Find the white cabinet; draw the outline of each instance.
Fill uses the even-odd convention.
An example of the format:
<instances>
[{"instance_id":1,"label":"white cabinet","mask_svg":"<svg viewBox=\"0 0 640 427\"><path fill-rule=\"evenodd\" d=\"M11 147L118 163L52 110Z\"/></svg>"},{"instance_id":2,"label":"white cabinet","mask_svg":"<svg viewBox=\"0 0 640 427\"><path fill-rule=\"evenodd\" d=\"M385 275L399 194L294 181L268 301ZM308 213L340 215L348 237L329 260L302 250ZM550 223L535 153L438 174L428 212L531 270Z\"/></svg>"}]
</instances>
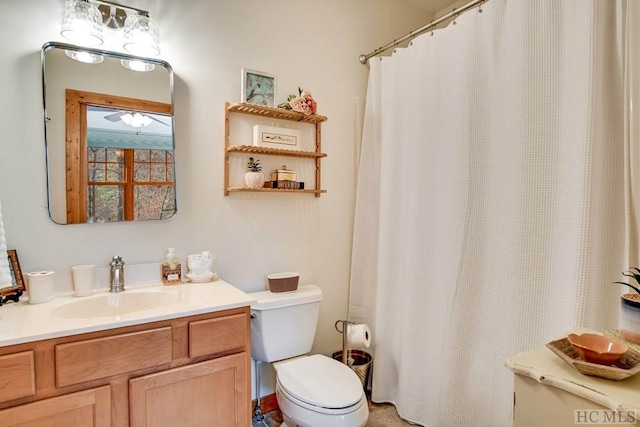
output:
<instances>
[{"instance_id":1,"label":"white cabinet","mask_svg":"<svg viewBox=\"0 0 640 427\"><path fill-rule=\"evenodd\" d=\"M514 427L538 427L542 426L565 427L573 427L580 424L600 426L611 425L611 421L632 420L628 417L640 417L640 374L618 381L584 375L566 363L545 346L519 354L508 359L505 364L514 374Z\"/></svg>"}]
</instances>

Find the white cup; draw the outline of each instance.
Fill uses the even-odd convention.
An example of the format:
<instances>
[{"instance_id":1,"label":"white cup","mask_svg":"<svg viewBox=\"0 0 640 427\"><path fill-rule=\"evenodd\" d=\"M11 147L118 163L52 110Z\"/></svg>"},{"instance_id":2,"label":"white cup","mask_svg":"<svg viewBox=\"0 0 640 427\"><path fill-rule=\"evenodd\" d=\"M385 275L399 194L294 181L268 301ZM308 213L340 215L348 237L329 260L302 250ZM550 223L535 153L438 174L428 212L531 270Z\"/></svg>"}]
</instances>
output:
<instances>
[{"instance_id":1,"label":"white cup","mask_svg":"<svg viewBox=\"0 0 640 427\"><path fill-rule=\"evenodd\" d=\"M38 272L27 273L28 281L28 285L29 303L34 304L44 303L50 301L54 298L54 279L55 273L52 271L42 271Z\"/></svg>"},{"instance_id":2,"label":"white cup","mask_svg":"<svg viewBox=\"0 0 640 427\"><path fill-rule=\"evenodd\" d=\"M93 294L94 279L95 269L95 265L79 265L72 267L73 280L74 286L75 296L87 296Z\"/></svg>"}]
</instances>

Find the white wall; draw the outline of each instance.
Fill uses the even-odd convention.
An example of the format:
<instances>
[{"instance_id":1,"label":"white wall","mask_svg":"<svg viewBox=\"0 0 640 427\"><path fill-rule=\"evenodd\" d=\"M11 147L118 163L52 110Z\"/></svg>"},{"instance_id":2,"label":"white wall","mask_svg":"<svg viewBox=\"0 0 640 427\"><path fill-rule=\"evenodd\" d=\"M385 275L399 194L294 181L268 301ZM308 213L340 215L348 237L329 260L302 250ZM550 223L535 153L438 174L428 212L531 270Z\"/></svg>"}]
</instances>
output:
<instances>
[{"instance_id":1,"label":"white wall","mask_svg":"<svg viewBox=\"0 0 640 427\"><path fill-rule=\"evenodd\" d=\"M278 271L300 271L302 283L317 283L325 293L314 350L326 354L340 348L340 338L333 325L335 321L346 317L349 279L357 145L369 67L360 64L357 57L422 25L431 18L424 11L397 0L250 0L130 1L124 3L148 10L161 28L162 58L173 66L176 76L175 97L178 215L172 221L58 226L48 219L45 180L40 49L45 41L65 41L58 35L64 0L0 0L0 14L3 18L0 75L3 91L0 101L0 197L9 247L17 249L24 272L40 269L68 270L72 265L90 263L105 267L116 252L129 264L160 262L167 247L174 246L179 256L210 249L218 259L218 275L247 292L265 289L264 275ZM223 102L240 100L240 71L243 66L277 75L279 103L300 86L312 92L319 104L319 113L330 118L323 126L323 151L329 155L322 163L323 186L328 192L319 198L308 195L234 193L228 197L223 197Z\"/></svg>"}]
</instances>

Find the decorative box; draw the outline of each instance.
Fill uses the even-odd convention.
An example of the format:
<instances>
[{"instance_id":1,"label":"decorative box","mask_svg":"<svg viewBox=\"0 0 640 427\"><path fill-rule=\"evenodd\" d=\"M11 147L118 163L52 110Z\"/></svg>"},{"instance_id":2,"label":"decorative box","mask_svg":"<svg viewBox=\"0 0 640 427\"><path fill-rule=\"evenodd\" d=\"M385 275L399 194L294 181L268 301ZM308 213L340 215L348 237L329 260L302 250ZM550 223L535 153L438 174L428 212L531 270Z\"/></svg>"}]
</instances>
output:
<instances>
[{"instance_id":1,"label":"decorative box","mask_svg":"<svg viewBox=\"0 0 640 427\"><path fill-rule=\"evenodd\" d=\"M296 181L296 171L287 169L285 164L282 169L276 170L271 173L271 181Z\"/></svg>"}]
</instances>

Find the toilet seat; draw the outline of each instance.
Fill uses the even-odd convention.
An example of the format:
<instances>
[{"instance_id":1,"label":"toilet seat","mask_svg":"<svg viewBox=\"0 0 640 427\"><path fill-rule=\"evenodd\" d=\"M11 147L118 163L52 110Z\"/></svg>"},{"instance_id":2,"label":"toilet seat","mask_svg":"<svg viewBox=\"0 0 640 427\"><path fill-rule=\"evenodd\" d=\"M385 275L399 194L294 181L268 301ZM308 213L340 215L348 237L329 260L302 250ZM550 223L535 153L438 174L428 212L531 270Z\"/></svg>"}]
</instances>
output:
<instances>
[{"instance_id":1,"label":"toilet seat","mask_svg":"<svg viewBox=\"0 0 640 427\"><path fill-rule=\"evenodd\" d=\"M277 368L277 385L289 399L308 409L327 414L334 414L347 413L353 411L355 406L364 400L364 393L359 377L347 366L331 358L321 355L308 356L280 364Z\"/></svg>"},{"instance_id":2,"label":"toilet seat","mask_svg":"<svg viewBox=\"0 0 640 427\"><path fill-rule=\"evenodd\" d=\"M320 414L331 416L343 416L351 414L359 410L362 406L366 404L366 399L363 398L354 405L342 408L326 408L309 404L289 394L278 381L276 384L276 393L281 410L285 406L282 402L282 398L286 399L289 402L299 408Z\"/></svg>"}]
</instances>

